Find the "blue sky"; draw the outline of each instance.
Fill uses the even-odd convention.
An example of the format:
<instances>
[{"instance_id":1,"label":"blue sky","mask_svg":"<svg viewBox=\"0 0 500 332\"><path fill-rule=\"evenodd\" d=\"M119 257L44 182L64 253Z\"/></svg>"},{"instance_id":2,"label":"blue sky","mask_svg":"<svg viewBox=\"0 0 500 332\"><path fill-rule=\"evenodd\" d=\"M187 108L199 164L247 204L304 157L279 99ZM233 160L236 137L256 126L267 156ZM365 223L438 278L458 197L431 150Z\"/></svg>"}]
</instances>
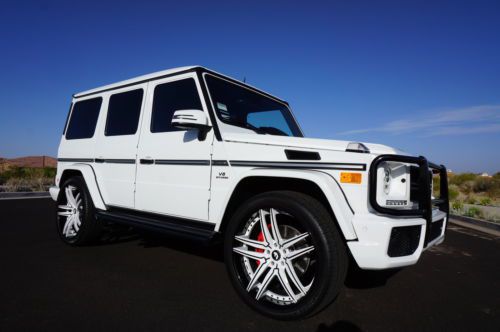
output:
<instances>
[{"instance_id":1,"label":"blue sky","mask_svg":"<svg viewBox=\"0 0 500 332\"><path fill-rule=\"evenodd\" d=\"M312 137L365 141L387 144L446 164L454 171L494 172L500 169L500 1L277 1L219 2L167 1L101 2L83 1L3 1L0 13L0 156L9 157L45 154L55 156L72 93L155 71L183 65L202 65L250 83L289 101L306 135Z\"/></svg>"}]
</instances>

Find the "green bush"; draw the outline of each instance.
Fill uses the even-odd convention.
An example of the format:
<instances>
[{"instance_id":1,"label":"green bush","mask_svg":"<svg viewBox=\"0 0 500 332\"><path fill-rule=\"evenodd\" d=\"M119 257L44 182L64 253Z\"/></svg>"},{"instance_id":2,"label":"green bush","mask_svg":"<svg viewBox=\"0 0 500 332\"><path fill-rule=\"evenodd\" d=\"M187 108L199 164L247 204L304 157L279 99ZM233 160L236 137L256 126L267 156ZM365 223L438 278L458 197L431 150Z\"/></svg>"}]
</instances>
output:
<instances>
[{"instance_id":1,"label":"green bush","mask_svg":"<svg viewBox=\"0 0 500 332\"><path fill-rule=\"evenodd\" d=\"M452 204L452 209L458 212L461 212L463 209L463 203L464 202L456 200L458 201L453 201Z\"/></svg>"},{"instance_id":2,"label":"green bush","mask_svg":"<svg viewBox=\"0 0 500 332\"><path fill-rule=\"evenodd\" d=\"M470 207L470 208L466 210L464 215L469 217L476 218L483 218L483 213L481 209L476 207Z\"/></svg>"},{"instance_id":3,"label":"green bush","mask_svg":"<svg viewBox=\"0 0 500 332\"><path fill-rule=\"evenodd\" d=\"M491 201L492 202L490 198L488 197L483 197L479 200L479 204L485 206L491 205Z\"/></svg>"},{"instance_id":4,"label":"green bush","mask_svg":"<svg viewBox=\"0 0 500 332\"><path fill-rule=\"evenodd\" d=\"M457 199L459 195L459 190L457 186L455 185L450 185L448 189L449 193L449 200L453 201Z\"/></svg>"},{"instance_id":5,"label":"green bush","mask_svg":"<svg viewBox=\"0 0 500 332\"><path fill-rule=\"evenodd\" d=\"M465 200L465 203L470 204L476 204L476 198L473 196L467 196Z\"/></svg>"}]
</instances>

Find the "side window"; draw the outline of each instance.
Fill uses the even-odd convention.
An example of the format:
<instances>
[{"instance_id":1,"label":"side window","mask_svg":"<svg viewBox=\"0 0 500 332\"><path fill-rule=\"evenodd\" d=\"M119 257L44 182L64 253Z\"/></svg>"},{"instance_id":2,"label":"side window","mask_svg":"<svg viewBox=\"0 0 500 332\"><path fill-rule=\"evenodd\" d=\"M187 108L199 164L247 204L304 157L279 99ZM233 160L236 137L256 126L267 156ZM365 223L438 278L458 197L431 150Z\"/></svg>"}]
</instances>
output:
<instances>
[{"instance_id":1,"label":"side window","mask_svg":"<svg viewBox=\"0 0 500 332\"><path fill-rule=\"evenodd\" d=\"M141 108L143 95L143 89L135 90L114 94L110 97L105 130L105 136L132 135L136 133L137 131Z\"/></svg>"},{"instance_id":2,"label":"side window","mask_svg":"<svg viewBox=\"0 0 500 332\"><path fill-rule=\"evenodd\" d=\"M102 102L102 97L90 99L77 102L73 107L73 109L66 133L66 139L70 140L73 139L84 139L93 137L95 130L100 109Z\"/></svg>"},{"instance_id":3,"label":"side window","mask_svg":"<svg viewBox=\"0 0 500 332\"><path fill-rule=\"evenodd\" d=\"M151 123L151 133L176 131L180 129L171 126L171 122L173 114L176 110L189 109L202 109L201 101L196 86L194 79L184 79L182 80L161 84L155 87Z\"/></svg>"}]
</instances>

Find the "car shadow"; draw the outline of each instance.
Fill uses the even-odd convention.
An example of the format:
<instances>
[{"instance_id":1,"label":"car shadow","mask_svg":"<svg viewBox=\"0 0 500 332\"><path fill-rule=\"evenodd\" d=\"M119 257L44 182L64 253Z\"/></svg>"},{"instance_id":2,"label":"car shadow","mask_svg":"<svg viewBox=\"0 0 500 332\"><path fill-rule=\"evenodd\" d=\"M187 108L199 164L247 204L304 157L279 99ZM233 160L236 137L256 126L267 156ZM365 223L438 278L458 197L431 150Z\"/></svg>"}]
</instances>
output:
<instances>
[{"instance_id":1,"label":"car shadow","mask_svg":"<svg viewBox=\"0 0 500 332\"><path fill-rule=\"evenodd\" d=\"M344 320L340 320L330 325L324 324L323 323L319 325L316 331L319 332L362 332L362 329L352 322Z\"/></svg>"},{"instance_id":2,"label":"car shadow","mask_svg":"<svg viewBox=\"0 0 500 332\"><path fill-rule=\"evenodd\" d=\"M364 289L377 288L386 285L389 280L403 269L398 268L383 270L364 270L360 269L354 261L352 261L349 267L344 285L348 288L353 289Z\"/></svg>"}]
</instances>

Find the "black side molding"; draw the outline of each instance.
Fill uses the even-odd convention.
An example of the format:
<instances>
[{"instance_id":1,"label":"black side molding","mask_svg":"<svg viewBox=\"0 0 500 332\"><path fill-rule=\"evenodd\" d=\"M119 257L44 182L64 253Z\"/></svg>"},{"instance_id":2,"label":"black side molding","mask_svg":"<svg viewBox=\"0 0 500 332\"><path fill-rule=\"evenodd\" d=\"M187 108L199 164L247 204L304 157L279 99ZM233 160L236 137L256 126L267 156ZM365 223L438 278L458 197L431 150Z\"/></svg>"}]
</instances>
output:
<instances>
[{"instance_id":1,"label":"black side molding","mask_svg":"<svg viewBox=\"0 0 500 332\"><path fill-rule=\"evenodd\" d=\"M96 213L96 218L104 220L124 224L131 226L171 235L199 242L206 244L210 244L216 238L219 233L214 230L215 225L211 223L175 217L120 208L111 207L108 211L98 210Z\"/></svg>"},{"instance_id":2,"label":"black side molding","mask_svg":"<svg viewBox=\"0 0 500 332\"><path fill-rule=\"evenodd\" d=\"M318 152L310 151L291 150L285 149L285 154L288 160L321 160L320 154Z\"/></svg>"}]
</instances>

